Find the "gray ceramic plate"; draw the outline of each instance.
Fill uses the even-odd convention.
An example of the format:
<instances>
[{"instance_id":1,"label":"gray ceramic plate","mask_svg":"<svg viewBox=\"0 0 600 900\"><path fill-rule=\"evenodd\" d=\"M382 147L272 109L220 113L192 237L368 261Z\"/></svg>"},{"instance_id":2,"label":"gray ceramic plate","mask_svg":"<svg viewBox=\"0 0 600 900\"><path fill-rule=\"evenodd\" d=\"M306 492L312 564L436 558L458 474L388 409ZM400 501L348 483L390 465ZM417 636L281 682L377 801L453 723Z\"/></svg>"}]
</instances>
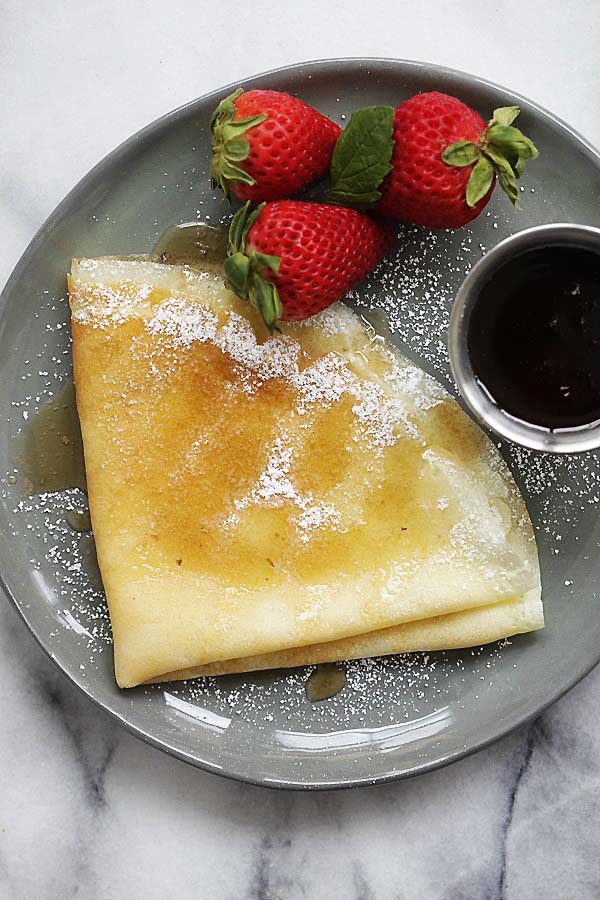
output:
<instances>
[{"instance_id":1,"label":"gray ceramic plate","mask_svg":"<svg viewBox=\"0 0 600 900\"><path fill-rule=\"evenodd\" d=\"M596 454L557 459L506 447L502 449L521 486L537 531L548 628L538 634L513 639L509 644L464 651L350 663L347 686L336 698L311 706L304 694L307 669L119 691L113 677L109 625L90 536L71 531L64 514L86 502L78 489L27 497L18 459L23 433L37 410L69 378L70 362L65 276L72 256L147 252L167 225L196 218L215 222L229 213L226 204L208 187L209 114L229 87L191 103L150 125L107 157L69 194L31 243L7 285L0 304L0 489L0 568L4 588L39 642L70 680L133 733L194 765L252 782L299 788L335 787L394 779L434 768L487 744L543 709L591 669L600 659L599 546L600 465ZM567 127L529 101L481 80L434 66L402 61L354 60L304 64L259 76L242 85L293 92L339 122L363 104L396 104L416 92L438 89L455 94L487 116L494 107L518 103L522 109L520 124L540 148L540 157L526 174L521 213L513 213L505 197L497 191L487 212L470 227L452 235L406 229L396 258L389 260L350 299L364 310L370 306L386 311L397 344L450 387L445 340L451 298L465 273L485 249L517 229L558 220L598 224L600 157Z\"/></svg>"}]
</instances>

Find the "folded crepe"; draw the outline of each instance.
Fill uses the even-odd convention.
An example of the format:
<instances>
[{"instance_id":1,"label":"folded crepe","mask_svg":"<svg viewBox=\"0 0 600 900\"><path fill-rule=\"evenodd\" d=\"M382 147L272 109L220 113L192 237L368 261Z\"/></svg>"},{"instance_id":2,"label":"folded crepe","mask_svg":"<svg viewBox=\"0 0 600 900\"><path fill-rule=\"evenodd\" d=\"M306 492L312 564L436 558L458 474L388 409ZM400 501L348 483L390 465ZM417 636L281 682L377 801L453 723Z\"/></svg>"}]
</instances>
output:
<instances>
[{"instance_id":1,"label":"folded crepe","mask_svg":"<svg viewBox=\"0 0 600 900\"><path fill-rule=\"evenodd\" d=\"M532 528L520 493L496 449L436 381L406 360L347 307L339 303L304 323L282 325L282 333L270 337L251 307L227 291L219 274L142 259L74 259L69 280L77 403L82 429L91 516L114 635L116 679L122 688L144 682L417 650L467 646L542 627L539 569Z\"/></svg>"}]
</instances>

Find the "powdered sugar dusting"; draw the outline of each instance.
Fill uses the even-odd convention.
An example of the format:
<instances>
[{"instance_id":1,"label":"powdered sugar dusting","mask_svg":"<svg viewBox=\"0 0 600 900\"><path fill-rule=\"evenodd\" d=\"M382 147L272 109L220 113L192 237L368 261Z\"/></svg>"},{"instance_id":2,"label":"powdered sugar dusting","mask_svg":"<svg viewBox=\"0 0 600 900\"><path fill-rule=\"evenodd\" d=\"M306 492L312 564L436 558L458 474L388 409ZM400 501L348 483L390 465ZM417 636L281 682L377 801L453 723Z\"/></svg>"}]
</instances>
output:
<instances>
[{"instance_id":1,"label":"powdered sugar dusting","mask_svg":"<svg viewBox=\"0 0 600 900\"><path fill-rule=\"evenodd\" d=\"M309 404L318 403L322 405L330 405L339 401L344 394L357 386L357 380L349 370L345 360L331 352L315 361L301 372L295 372L291 380L293 385L298 391L301 397L298 412L304 412Z\"/></svg>"},{"instance_id":2,"label":"powdered sugar dusting","mask_svg":"<svg viewBox=\"0 0 600 900\"><path fill-rule=\"evenodd\" d=\"M425 360L434 371L445 374L448 366L447 344L446 339L451 306L458 286L485 249L483 244L476 243L468 226L457 232L432 231L412 226L405 226L401 229L395 255L386 259L368 277L360 289L351 293L351 300L356 306L384 310L391 331L411 351L419 358Z\"/></svg>"},{"instance_id":3,"label":"powdered sugar dusting","mask_svg":"<svg viewBox=\"0 0 600 900\"><path fill-rule=\"evenodd\" d=\"M375 744L378 737L391 743L401 732L401 725L417 718L443 727L446 707L450 699L460 708L467 703L485 703L487 694L491 690L496 669L506 664L511 641L505 640L497 644L458 651L420 652L389 657L354 660L344 663L347 679L346 687L334 699L312 705L306 701L305 684L315 666L281 672L261 672L223 678L210 677L164 686L165 694L225 711L232 719L269 732L276 716L282 739L289 750L315 747L309 736L322 734L325 740L331 728L360 728L368 714L370 726L389 727L389 731L379 735L369 733ZM334 756L344 747L331 742L329 752ZM462 684L465 694L457 697L457 686ZM340 731L339 737L342 742L345 736Z\"/></svg>"},{"instance_id":4,"label":"powdered sugar dusting","mask_svg":"<svg viewBox=\"0 0 600 900\"><path fill-rule=\"evenodd\" d=\"M290 503L300 511L293 519L302 542L308 542L311 533L318 529L340 530L341 515L332 504L321 500L316 500L311 491L300 494L290 479L290 470L293 460L294 452L293 447L286 443L284 435L279 435L269 449L267 465L249 494L242 498L234 500L235 509L239 512L253 505L279 506ZM239 523L239 516L233 513L225 521L225 527L230 527Z\"/></svg>"},{"instance_id":5,"label":"powdered sugar dusting","mask_svg":"<svg viewBox=\"0 0 600 900\"><path fill-rule=\"evenodd\" d=\"M45 579L45 590L51 594L62 627L73 630L83 640L92 661L112 643L110 621L96 559L94 541L91 533L76 533L68 525L68 513L87 509L87 496L77 488L42 493L18 500L13 509L13 519L10 524L12 537L17 538L22 528L25 532L32 556L29 561L34 570L41 573L49 568L53 574L52 580Z\"/></svg>"},{"instance_id":6,"label":"powdered sugar dusting","mask_svg":"<svg viewBox=\"0 0 600 900\"><path fill-rule=\"evenodd\" d=\"M298 394L296 409L300 415L312 404L329 405L338 402L346 393L356 398L353 411L367 438L377 447L392 446L402 433L417 437L417 428L410 418L410 405L422 397L425 410L441 400L444 394L434 382L413 366L398 363L396 354L388 353L386 371L381 383L357 376L351 369L345 356L331 351L311 361L303 351L298 342L288 335L276 335L262 343L258 342L250 321L232 311L222 318L203 305L185 298L170 298L162 303L146 326L151 334L169 337L176 346L186 347L195 342L209 341L234 360L241 367L237 371L245 388L252 393L258 383L274 379L287 382ZM317 327L329 334L337 334L346 317L356 322L349 310L342 312L339 306L326 317L321 314ZM387 382L389 390L384 390L383 382ZM405 397L411 399L408 408Z\"/></svg>"},{"instance_id":7,"label":"powdered sugar dusting","mask_svg":"<svg viewBox=\"0 0 600 900\"><path fill-rule=\"evenodd\" d=\"M107 328L121 324L138 312L151 295L153 288L149 285L136 284L112 286L113 285L93 286L86 285L84 302L75 284L71 292L71 301L73 305L73 320L79 324L86 325L92 324L96 327Z\"/></svg>"},{"instance_id":8,"label":"powdered sugar dusting","mask_svg":"<svg viewBox=\"0 0 600 900\"><path fill-rule=\"evenodd\" d=\"M198 303L190 303L186 298L170 298L159 305L146 327L151 334L162 334L171 338L176 345L186 347L195 342L204 342L214 340L217 332L218 317L207 305Z\"/></svg>"}]
</instances>

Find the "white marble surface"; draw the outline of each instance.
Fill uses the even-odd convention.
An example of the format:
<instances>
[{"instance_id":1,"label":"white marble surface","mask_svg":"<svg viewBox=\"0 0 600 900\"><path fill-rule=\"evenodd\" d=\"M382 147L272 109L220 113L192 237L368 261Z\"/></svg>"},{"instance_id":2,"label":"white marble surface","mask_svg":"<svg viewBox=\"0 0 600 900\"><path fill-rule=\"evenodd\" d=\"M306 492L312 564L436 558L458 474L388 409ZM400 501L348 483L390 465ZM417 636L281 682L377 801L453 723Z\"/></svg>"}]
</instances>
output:
<instances>
[{"instance_id":1,"label":"white marble surface","mask_svg":"<svg viewBox=\"0 0 600 900\"><path fill-rule=\"evenodd\" d=\"M324 795L283 794L236 784L191 769L135 741L89 704L54 670L7 604L0 602L0 900L111 900L173 897L218 900L534 900L592 900L600 896L600 723L600 671L596 672L534 723L476 756L410 783ZM92 0L4 0L0 5L0 121L3 125L0 158L0 284L4 281L34 232L69 188L112 147L157 115L223 83L289 62L322 57L369 55L429 60L480 74L534 98L600 145L600 111L597 74L600 22L597 0L494 0L484 3L391 0L375 3L310 0L294 3L258 0L239 9L195 0L166 4L151 0L114 4Z\"/></svg>"}]
</instances>

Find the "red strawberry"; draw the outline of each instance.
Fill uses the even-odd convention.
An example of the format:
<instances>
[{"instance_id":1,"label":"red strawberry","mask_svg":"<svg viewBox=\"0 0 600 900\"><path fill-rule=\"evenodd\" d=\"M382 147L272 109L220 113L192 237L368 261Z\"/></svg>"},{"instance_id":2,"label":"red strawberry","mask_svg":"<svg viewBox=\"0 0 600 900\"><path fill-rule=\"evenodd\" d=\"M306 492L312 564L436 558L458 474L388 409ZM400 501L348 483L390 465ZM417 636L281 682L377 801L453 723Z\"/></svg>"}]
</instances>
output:
<instances>
[{"instance_id":1,"label":"red strawberry","mask_svg":"<svg viewBox=\"0 0 600 900\"><path fill-rule=\"evenodd\" d=\"M519 112L518 107L508 107L496 110L488 126L477 113L456 98L437 92L416 95L396 108L393 129L394 147L391 160L392 169L380 185L381 197L375 208L379 213L405 222L437 228L458 228L475 218L489 201L497 175L501 185L516 206L518 193L515 181L522 173L525 160L537 156L537 149L512 124Z\"/></svg>"},{"instance_id":2,"label":"red strawberry","mask_svg":"<svg viewBox=\"0 0 600 900\"><path fill-rule=\"evenodd\" d=\"M212 116L213 152L211 175L214 184L221 186L226 198L232 193L241 200L264 201L288 197L327 174L334 146L341 132L340 127L300 100L288 94L266 90L255 90L244 93L240 88L220 103Z\"/></svg>"},{"instance_id":3,"label":"red strawberry","mask_svg":"<svg viewBox=\"0 0 600 900\"><path fill-rule=\"evenodd\" d=\"M365 210L373 208L380 214L403 221L435 228L457 228L476 217L489 200L496 178L515 206L518 198L517 179L522 175L526 161L539 155L533 143L511 124L520 112L517 107L498 108L487 127L479 115L456 98L437 92L419 94L397 107L367 107L355 112L336 145L332 156L330 202Z\"/></svg>"},{"instance_id":4,"label":"red strawberry","mask_svg":"<svg viewBox=\"0 0 600 900\"><path fill-rule=\"evenodd\" d=\"M239 297L250 299L256 305L269 329L273 331L277 319L302 320L327 307L339 299L377 264L393 242L393 231L388 225L376 222L367 216L350 209L322 204L294 201L264 203L255 209L248 202L237 212L231 223L229 255L225 263L225 270L230 286Z\"/></svg>"}]
</instances>

